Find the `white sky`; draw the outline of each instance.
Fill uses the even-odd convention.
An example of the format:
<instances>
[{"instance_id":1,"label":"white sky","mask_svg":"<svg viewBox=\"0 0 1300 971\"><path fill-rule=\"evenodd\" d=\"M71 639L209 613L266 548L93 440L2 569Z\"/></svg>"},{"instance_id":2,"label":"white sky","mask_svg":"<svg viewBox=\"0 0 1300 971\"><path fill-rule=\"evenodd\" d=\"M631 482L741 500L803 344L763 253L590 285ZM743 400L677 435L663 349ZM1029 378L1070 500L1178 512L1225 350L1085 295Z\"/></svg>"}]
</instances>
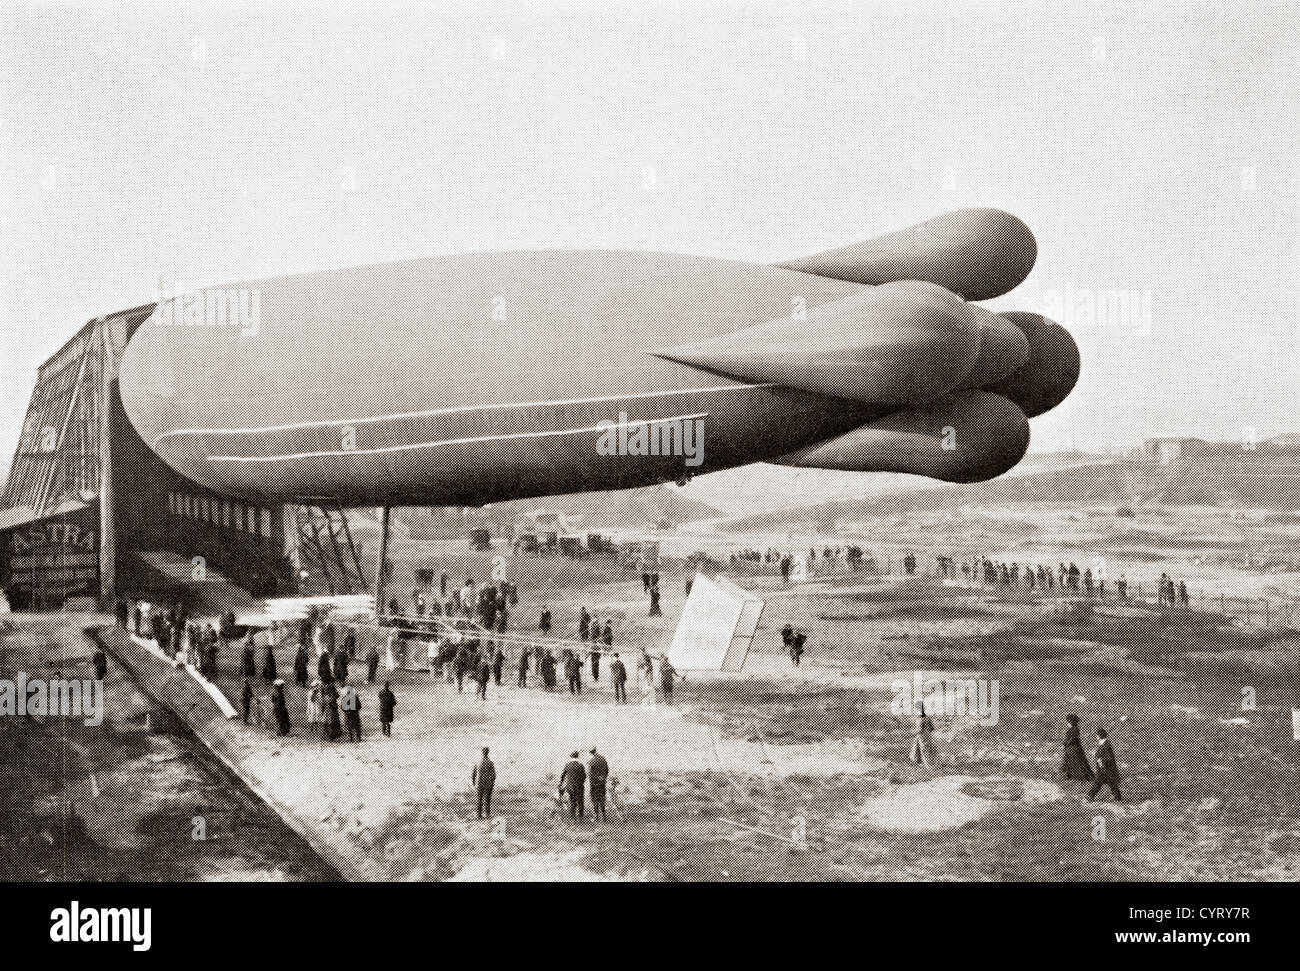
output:
<instances>
[{"instance_id":1,"label":"white sky","mask_svg":"<svg viewBox=\"0 0 1300 971\"><path fill-rule=\"evenodd\" d=\"M522 3L503 4L142 4L114 12L100 6L4 4L0 22L0 463L11 456L36 367L87 318L153 299L160 278L194 286L463 250L574 246L663 249L769 262L861 240L961 206L993 204L1023 217L1039 238L1039 265L1027 283L992 307L1044 310L1050 290L1149 291L1152 331L1070 324L1084 356L1084 378L1066 404L1034 422L1035 450L1130 444L1160 431L1225 438L1300 429L1296 338L1300 173L1300 8L1291 3L1025 4Z\"/></svg>"}]
</instances>

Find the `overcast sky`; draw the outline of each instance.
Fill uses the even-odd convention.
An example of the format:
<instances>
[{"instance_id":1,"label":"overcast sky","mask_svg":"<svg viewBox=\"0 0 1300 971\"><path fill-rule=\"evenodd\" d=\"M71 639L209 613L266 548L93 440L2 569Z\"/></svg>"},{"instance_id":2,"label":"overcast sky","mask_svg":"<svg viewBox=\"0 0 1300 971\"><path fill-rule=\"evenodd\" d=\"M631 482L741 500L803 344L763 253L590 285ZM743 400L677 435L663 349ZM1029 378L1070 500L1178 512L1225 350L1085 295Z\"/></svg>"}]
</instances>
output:
<instances>
[{"instance_id":1,"label":"overcast sky","mask_svg":"<svg viewBox=\"0 0 1300 971\"><path fill-rule=\"evenodd\" d=\"M1130 444L1162 431L1231 439L1254 427L1261 438L1300 427L1297 381L1300 17L1294 4L926 4L510 3L312 4L150 3L115 12L92 4L32 5L7 1L0 10L0 449L11 456L37 366L88 318L153 299L160 279L195 286L464 250L571 247L660 249L769 262L865 239L958 207L994 204L1025 219L1040 243L1033 276L993 309L1052 310L1062 296L1132 294L1151 319L1089 321L1073 309L1065 316L1083 352L1084 377L1066 404L1034 422L1035 450Z\"/></svg>"}]
</instances>

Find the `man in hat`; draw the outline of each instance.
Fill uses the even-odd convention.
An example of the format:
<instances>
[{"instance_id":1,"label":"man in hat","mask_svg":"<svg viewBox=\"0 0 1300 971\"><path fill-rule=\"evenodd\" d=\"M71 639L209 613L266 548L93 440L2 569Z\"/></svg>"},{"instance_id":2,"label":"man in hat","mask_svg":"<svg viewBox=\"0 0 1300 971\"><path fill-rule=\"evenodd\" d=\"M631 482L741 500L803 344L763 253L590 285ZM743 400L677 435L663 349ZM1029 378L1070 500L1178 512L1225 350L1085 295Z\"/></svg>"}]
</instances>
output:
<instances>
[{"instance_id":1,"label":"man in hat","mask_svg":"<svg viewBox=\"0 0 1300 971\"><path fill-rule=\"evenodd\" d=\"M356 742L361 742L361 731L360 710L361 704L360 697L355 687L345 683L339 695L339 706L343 712L346 729L349 741Z\"/></svg>"},{"instance_id":2,"label":"man in hat","mask_svg":"<svg viewBox=\"0 0 1300 971\"><path fill-rule=\"evenodd\" d=\"M489 757L489 747L483 747L481 758L472 771L471 782L476 786L478 819L491 818L491 798L496 776L494 764Z\"/></svg>"},{"instance_id":3,"label":"man in hat","mask_svg":"<svg viewBox=\"0 0 1300 971\"><path fill-rule=\"evenodd\" d=\"M620 658L618 653L614 653L610 669L610 673L613 684L616 703L625 703L627 699L626 690L627 673L624 665Z\"/></svg>"},{"instance_id":4,"label":"man in hat","mask_svg":"<svg viewBox=\"0 0 1300 971\"><path fill-rule=\"evenodd\" d=\"M391 737L391 724L394 719L396 701L395 696L391 689L391 682L386 681L384 686L378 694L379 712L379 717L383 734Z\"/></svg>"},{"instance_id":5,"label":"man in hat","mask_svg":"<svg viewBox=\"0 0 1300 971\"><path fill-rule=\"evenodd\" d=\"M590 750L591 757L588 764L588 781L590 789L593 817L594 821L608 821L605 807L606 795L606 784L609 774L609 767L606 759L598 753L594 745Z\"/></svg>"},{"instance_id":6,"label":"man in hat","mask_svg":"<svg viewBox=\"0 0 1300 971\"><path fill-rule=\"evenodd\" d=\"M586 781L586 771L579 758L578 750L570 753L570 760L565 766L562 772L559 783L559 790L562 797L567 795L570 819L581 820L584 816L584 789Z\"/></svg>"},{"instance_id":7,"label":"man in hat","mask_svg":"<svg viewBox=\"0 0 1300 971\"><path fill-rule=\"evenodd\" d=\"M1114 752L1105 729L1099 727L1095 733L1098 740L1095 755L1096 773L1093 786L1088 797L1090 801L1095 799L1103 785L1108 786L1117 802L1122 802L1123 800L1118 784L1121 780Z\"/></svg>"}]
</instances>

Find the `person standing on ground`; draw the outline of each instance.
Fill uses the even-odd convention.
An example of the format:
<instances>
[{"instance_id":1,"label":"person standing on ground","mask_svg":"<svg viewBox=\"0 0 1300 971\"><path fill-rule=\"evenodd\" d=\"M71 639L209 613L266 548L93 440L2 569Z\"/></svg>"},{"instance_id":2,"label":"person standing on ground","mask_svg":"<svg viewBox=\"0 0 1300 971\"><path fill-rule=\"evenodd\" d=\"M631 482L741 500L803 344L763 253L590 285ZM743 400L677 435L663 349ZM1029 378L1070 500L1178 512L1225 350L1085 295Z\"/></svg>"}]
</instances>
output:
<instances>
[{"instance_id":1,"label":"person standing on ground","mask_svg":"<svg viewBox=\"0 0 1300 971\"><path fill-rule=\"evenodd\" d=\"M493 658L492 667L493 680L496 686L501 686L503 668L506 660L506 656L502 646L498 644Z\"/></svg>"},{"instance_id":2,"label":"person standing on ground","mask_svg":"<svg viewBox=\"0 0 1300 971\"><path fill-rule=\"evenodd\" d=\"M649 616L654 617L663 615L660 606L660 593L657 585L651 587L649 594L650 599Z\"/></svg>"},{"instance_id":3,"label":"person standing on ground","mask_svg":"<svg viewBox=\"0 0 1300 971\"><path fill-rule=\"evenodd\" d=\"M591 759L588 764L588 780L591 798L593 821L608 821L605 807L606 797L606 784L609 774L609 768L607 760L593 746L590 750Z\"/></svg>"},{"instance_id":4,"label":"person standing on ground","mask_svg":"<svg viewBox=\"0 0 1300 971\"><path fill-rule=\"evenodd\" d=\"M914 731L912 746L908 758L914 763L922 765L926 768L933 769L936 761L936 754L933 738L934 726L922 704Z\"/></svg>"},{"instance_id":5,"label":"person standing on ground","mask_svg":"<svg viewBox=\"0 0 1300 971\"><path fill-rule=\"evenodd\" d=\"M570 760L565 766L560 777L559 788L561 796L567 796L570 819L581 821L584 817L584 791L586 780L586 771L579 758L578 751L574 750L570 756Z\"/></svg>"},{"instance_id":6,"label":"person standing on ground","mask_svg":"<svg viewBox=\"0 0 1300 971\"><path fill-rule=\"evenodd\" d=\"M475 678L478 685L477 696L485 702L488 683L491 679L492 667L485 656L480 658L479 662L477 666Z\"/></svg>"},{"instance_id":7,"label":"person standing on ground","mask_svg":"<svg viewBox=\"0 0 1300 971\"><path fill-rule=\"evenodd\" d=\"M590 653L590 667L593 684L599 681L601 650L594 643Z\"/></svg>"},{"instance_id":8,"label":"person standing on ground","mask_svg":"<svg viewBox=\"0 0 1300 971\"><path fill-rule=\"evenodd\" d=\"M529 668L531 653L531 649L528 645L522 649L518 665L518 688L527 688L527 676Z\"/></svg>"},{"instance_id":9,"label":"person standing on ground","mask_svg":"<svg viewBox=\"0 0 1300 971\"><path fill-rule=\"evenodd\" d=\"M244 725L248 726L254 693L249 681L246 677L243 681L241 695L242 719Z\"/></svg>"},{"instance_id":10,"label":"person standing on ground","mask_svg":"<svg viewBox=\"0 0 1300 971\"><path fill-rule=\"evenodd\" d=\"M543 636L548 636L552 628L552 614L548 605L541 612L539 623L539 630Z\"/></svg>"},{"instance_id":11,"label":"person standing on ground","mask_svg":"<svg viewBox=\"0 0 1300 971\"><path fill-rule=\"evenodd\" d=\"M660 654L660 678L661 686L664 696L665 703L672 704L673 691L677 673L671 664L666 654Z\"/></svg>"},{"instance_id":12,"label":"person standing on ground","mask_svg":"<svg viewBox=\"0 0 1300 971\"><path fill-rule=\"evenodd\" d=\"M491 801L496 775L494 765L489 756L489 747L483 747L480 762L476 764L472 772L471 781L476 788L477 802L477 814L479 819L491 818Z\"/></svg>"},{"instance_id":13,"label":"person standing on ground","mask_svg":"<svg viewBox=\"0 0 1300 971\"><path fill-rule=\"evenodd\" d=\"M344 715L344 720L349 741L356 742L361 742L361 722L360 718L361 698L353 685L345 684L341 692L339 703Z\"/></svg>"},{"instance_id":14,"label":"person standing on ground","mask_svg":"<svg viewBox=\"0 0 1300 971\"><path fill-rule=\"evenodd\" d=\"M614 653L610 671L616 703L626 703L626 686L627 674L624 664L620 659L618 653Z\"/></svg>"},{"instance_id":15,"label":"person standing on ground","mask_svg":"<svg viewBox=\"0 0 1300 971\"><path fill-rule=\"evenodd\" d=\"M305 644L299 643L294 662L294 671L295 683L300 687L304 688L308 686L309 656Z\"/></svg>"},{"instance_id":16,"label":"person standing on ground","mask_svg":"<svg viewBox=\"0 0 1300 971\"><path fill-rule=\"evenodd\" d=\"M1119 788L1120 776L1115 755L1106 730L1099 727L1096 732L1097 742L1095 753L1096 772L1093 786L1088 798L1090 802L1095 799L1103 785L1109 788L1116 802L1124 802Z\"/></svg>"},{"instance_id":17,"label":"person standing on ground","mask_svg":"<svg viewBox=\"0 0 1300 971\"><path fill-rule=\"evenodd\" d=\"M571 651L567 651L564 663L565 672L569 690L571 694L581 695L581 663L575 654Z\"/></svg>"},{"instance_id":18,"label":"person standing on ground","mask_svg":"<svg viewBox=\"0 0 1300 971\"><path fill-rule=\"evenodd\" d=\"M312 733L319 739L324 739L325 714L322 685L319 680L312 680L308 696L308 722Z\"/></svg>"},{"instance_id":19,"label":"person standing on ground","mask_svg":"<svg viewBox=\"0 0 1300 971\"><path fill-rule=\"evenodd\" d=\"M364 659L367 673L366 678L366 684L372 684L375 682L380 662L380 657L376 645L372 642L370 647L366 654Z\"/></svg>"},{"instance_id":20,"label":"person standing on ground","mask_svg":"<svg viewBox=\"0 0 1300 971\"><path fill-rule=\"evenodd\" d=\"M287 736L290 732L290 721L284 693L284 681L277 678L274 682L271 695L272 706L277 725L277 733L281 736Z\"/></svg>"},{"instance_id":21,"label":"person standing on ground","mask_svg":"<svg viewBox=\"0 0 1300 971\"><path fill-rule=\"evenodd\" d=\"M391 724L394 719L396 700L395 696L391 689L391 682L386 682L378 694L379 716L382 733L386 736L391 737Z\"/></svg>"},{"instance_id":22,"label":"person standing on ground","mask_svg":"<svg viewBox=\"0 0 1300 971\"><path fill-rule=\"evenodd\" d=\"M322 686L322 703L324 710L324 724L326 738L330 741L337 741L343 735L338 705L338 691L333 682L325 682Z\"/></svg>"}]
</instances>

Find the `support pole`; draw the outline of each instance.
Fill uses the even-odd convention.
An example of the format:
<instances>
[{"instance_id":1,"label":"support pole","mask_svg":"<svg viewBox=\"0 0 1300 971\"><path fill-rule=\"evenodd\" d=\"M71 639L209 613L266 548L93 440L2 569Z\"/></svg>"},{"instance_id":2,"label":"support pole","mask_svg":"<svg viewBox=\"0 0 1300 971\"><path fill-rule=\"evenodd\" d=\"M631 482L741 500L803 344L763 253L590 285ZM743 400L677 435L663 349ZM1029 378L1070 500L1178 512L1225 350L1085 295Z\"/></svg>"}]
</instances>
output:
<instances>
[{"instance_id":1,"label":"support pole","mask_svg":"<svg viewBox=\"0 0 1300 971\"><path fill-rule=\"evenodd\" d=\"M379 527L378 559L376 568L375 591L375 613L377 618L385 612L383 594L385 590L385 568L388 552L388 541L390 521L390 507L384 506L380 508Z\"/></svg>"}]
</instances>

